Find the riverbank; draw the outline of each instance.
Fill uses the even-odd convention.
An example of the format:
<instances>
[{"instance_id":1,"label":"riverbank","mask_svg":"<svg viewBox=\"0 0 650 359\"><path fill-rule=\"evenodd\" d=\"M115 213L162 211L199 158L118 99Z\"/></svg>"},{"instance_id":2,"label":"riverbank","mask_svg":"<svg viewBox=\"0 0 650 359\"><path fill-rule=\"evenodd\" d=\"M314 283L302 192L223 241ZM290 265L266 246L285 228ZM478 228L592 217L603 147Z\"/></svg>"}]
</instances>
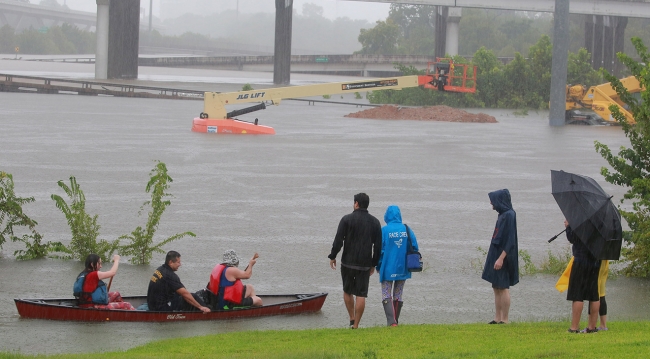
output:
<instances>
[{"instance_id":1,"label":"riverbank","mask_svg":"<svg viewBox=\"0 0 650 359\"><path fill-rule=\"evenodd\" d=\"M650 321L635 322L609 322L609 330L592 334L567 334L568 322L513 323L506 325L489 325L482 323L466 324L404 325L397 327L380 327L362 328L358 330L342 329L252 331L157 341L128 350L93 354L94 359L127 358L327 358L542 358L548 357L595 358L636 358L645 357L650 349ZM87 358L88 354L64 354L52 356L32 356L15 353L0 353L0 359L47 358Z\"/></svg>"}]
</instances>

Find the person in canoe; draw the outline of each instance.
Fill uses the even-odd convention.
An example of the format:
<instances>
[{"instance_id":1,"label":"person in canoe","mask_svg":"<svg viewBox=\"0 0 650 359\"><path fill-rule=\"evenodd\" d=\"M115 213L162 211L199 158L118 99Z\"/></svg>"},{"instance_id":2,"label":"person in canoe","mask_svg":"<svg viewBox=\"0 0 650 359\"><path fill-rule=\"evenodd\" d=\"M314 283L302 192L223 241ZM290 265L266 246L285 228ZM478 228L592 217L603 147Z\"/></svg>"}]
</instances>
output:
<instances>
[{"instance_id":1,"label":"person in canoe","mask_svg":"<svg viewBox=\"0 0 650 359\"><path fill-rule=\"evenodd\" d=\"M164 264L156 269L149 282L147 296L148 311L200 311L207 313L211 311L199 296L188 291L182 283L176 272L181 265L181 254L175 251L169 251L166 256Z\"/></svg>"},{"instance_id":2,"label":"person in canoe","mask_svg":"<svg viewBox=\"0 0 650 359\"><path fill-rule=\"evenodd\" d=\"M238 267L240 260L235 251L231 249L224 252L222 262L214 267L211 273L209 282L207 286L208 300L212 307L219 310L239 307L262 306L262 299L255 294L254 286L248 284L243 284L241 279L247 279L251 278L253 268L259 255L255 253L244 270L240 270Z\"/></svg>"},{"instance_id":3,"label":"person in canoe","mask_svg":"<svg viewBox=\"0 0 650 359\"><path fill-rule=\"evenodd\" d=\"M109 271L103 272L98 271L102 268L102 259L96 254L89 254L85 261L85 269L78 275L73 287L73 294L78 300L80 307L90 308L91 307L101 309L113 309L136 310L129 302L124 302L119 292L108 292L109 288L107 288L104 279L113 278L116 274L118 269L120 258L119 254L114 256L112 268Z\"/></svg>"}]
</instances>

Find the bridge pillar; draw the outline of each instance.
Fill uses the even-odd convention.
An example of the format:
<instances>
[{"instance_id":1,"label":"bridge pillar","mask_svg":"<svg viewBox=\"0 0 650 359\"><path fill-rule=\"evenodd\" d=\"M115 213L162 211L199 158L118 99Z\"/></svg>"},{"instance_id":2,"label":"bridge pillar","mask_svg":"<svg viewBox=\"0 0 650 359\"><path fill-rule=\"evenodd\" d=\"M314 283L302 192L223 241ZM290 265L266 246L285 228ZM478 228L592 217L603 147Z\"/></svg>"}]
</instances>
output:
<instances>
[{"instance_id":1,"label":"bridge pillar","mask_svg":"<svg viewBox=\"0 0 650 359\"><path fill-rule=\"evenodd\" d=\"M551 77L550 100L549 126L563 126L565 123L566 99L566 87L568 60L569 40L570 29L569 24L569 0L555 0L554 19L553 47Z\"/></svg>"},{"instance_id":2,"label":"bridge pillar","mask_svg":"<svg viewBox=\"0 0 650 359\"><path fill-rule=\"evenodd\" d=\"M437 57L445 57L446 45L447 18L449 8L445 6L437 6L437 9L435 21L435 46L434 55Z\"/></svg>"},{"instance_id":3,"label":"bridge pillar","mask_svg":"<svg viewBox=\"0 0 650 359\"><path fill-rule=\"evenodd\" d=\"M623 70L623 65L616 59L616 52L622 52L625 40L625 31L628 21L628 17L600 16L592 16L590 15L586 17L585 26L585 47L592 57L592 67L595 69L603 68L619 77Z\"/></svg>"},{"instance_id":4,"label":"bridge pillar","mask_svg":"<svg viewBox=\"0 0 650 359\"><path fill-rule=\"evenodd\" d=\"M137 79L138 73L138 52L139 42L140 0L110 0L108 48L107 77L110 79L120 78L125 79Z\"/></svg>"},{"instance_id":5,"label":"bridge pillar","mask_svg":"<svg viewBox=\"0 0 650 359\"><path fill-rule=\"evenodd\" d=\"M592 61L592 65L594 69L600 69L603 65L603 48L604 26L604 20L602 15L598 15L600 16L595 16L594 27L594 39Z\"/></svg>"},{"instance_id":6,"label":"bridge pillar","mask_svg":"<svg viewBox=\"0 0 650 359\"><path fill-rule=\"evenodd\" d=\"M96 37L95 71L95 79L99 80L103 80L107 79L108 48L109 24L109 12L110 0L96 0L97 8Z\"/></svg>"},{"instance_id":7,"label":"bridge pillar","mask_svg":"<svg viewBox=\"0 0 650 359\"><path fill-rule=\"evenodd\" d=\"M449 7L448 10L448 15L446 21L446 43L445 50L446 54L453 56L458 55L459 49L459 23L461 19L462 15L462 8L456 7Z\"/></svg>"},{"instance_id":8,"label":"bridge pillar","mask_svg":"<svg viewBox=\"0 0 650 359\"><path fill-rule=\"evenodd\" d=\"M628 23L628 17L617 17L615 22L614 37L613 44L614 42L614 54L624 51L625 35L625 30ZM614 63L613 74L618 77L620 77L625 68L625 67L615 56Z\"/></svg>"},{"instance_id":9,"label":"bridge pillar","mask_svg":"<svg viewBox=\"0 0 650 359\"><path fill-rule=\"evenodd\" d=\"M286 85L290 83L291 48L292 26L293 0L275 0L276 9L275 30L274 65L274 84L279 85Z\"/></svg>"}]
</instances>

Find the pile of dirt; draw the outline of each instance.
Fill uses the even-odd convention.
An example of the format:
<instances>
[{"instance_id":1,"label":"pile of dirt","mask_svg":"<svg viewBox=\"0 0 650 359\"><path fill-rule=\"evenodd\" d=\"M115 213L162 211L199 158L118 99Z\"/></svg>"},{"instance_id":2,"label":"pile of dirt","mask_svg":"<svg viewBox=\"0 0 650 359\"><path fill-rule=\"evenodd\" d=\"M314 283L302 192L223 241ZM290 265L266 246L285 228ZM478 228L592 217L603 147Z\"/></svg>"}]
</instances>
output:
<instances>
[{"instance_id":1,"label":"pile of dirt","mask_svg":"<svg viewBox=\"0 0 650 359\"><path fill-rule=\"evenodd\" d=\"M417 108L404 108L391 105L386 105L349 114L344 117L375 119L411 120L430 121L464 122L483 123L497 123L496 119L492 116L482 113L475 114L446 106L437 106Z\"/></svg>"}]
</instances>

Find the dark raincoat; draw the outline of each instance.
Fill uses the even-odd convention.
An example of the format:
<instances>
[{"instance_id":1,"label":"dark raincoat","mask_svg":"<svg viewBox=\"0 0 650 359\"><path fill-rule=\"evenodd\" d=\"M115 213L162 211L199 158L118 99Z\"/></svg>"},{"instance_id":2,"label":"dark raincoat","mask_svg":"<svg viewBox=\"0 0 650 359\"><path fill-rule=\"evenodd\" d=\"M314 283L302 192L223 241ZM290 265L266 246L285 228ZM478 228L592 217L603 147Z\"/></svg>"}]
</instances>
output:
<instances>
[{"instance_id":1,"label":"dark raincoat","mask_svg":"<svg viewBox=\"0 0 650 359\"><path fill-rule=\"evenodd\" d=\"M493 287L504 289L519 283L518 247L518 243L516 219L516 214L512 207L510 194L507 188L489 193L489 197L494 209L499 213L495 228L488 252L484 269L482 275L482 279L492 283ZM506 254L502 268L498 271L494 269L494 264L504 250Z\"/></svg>"}]
</instances>

